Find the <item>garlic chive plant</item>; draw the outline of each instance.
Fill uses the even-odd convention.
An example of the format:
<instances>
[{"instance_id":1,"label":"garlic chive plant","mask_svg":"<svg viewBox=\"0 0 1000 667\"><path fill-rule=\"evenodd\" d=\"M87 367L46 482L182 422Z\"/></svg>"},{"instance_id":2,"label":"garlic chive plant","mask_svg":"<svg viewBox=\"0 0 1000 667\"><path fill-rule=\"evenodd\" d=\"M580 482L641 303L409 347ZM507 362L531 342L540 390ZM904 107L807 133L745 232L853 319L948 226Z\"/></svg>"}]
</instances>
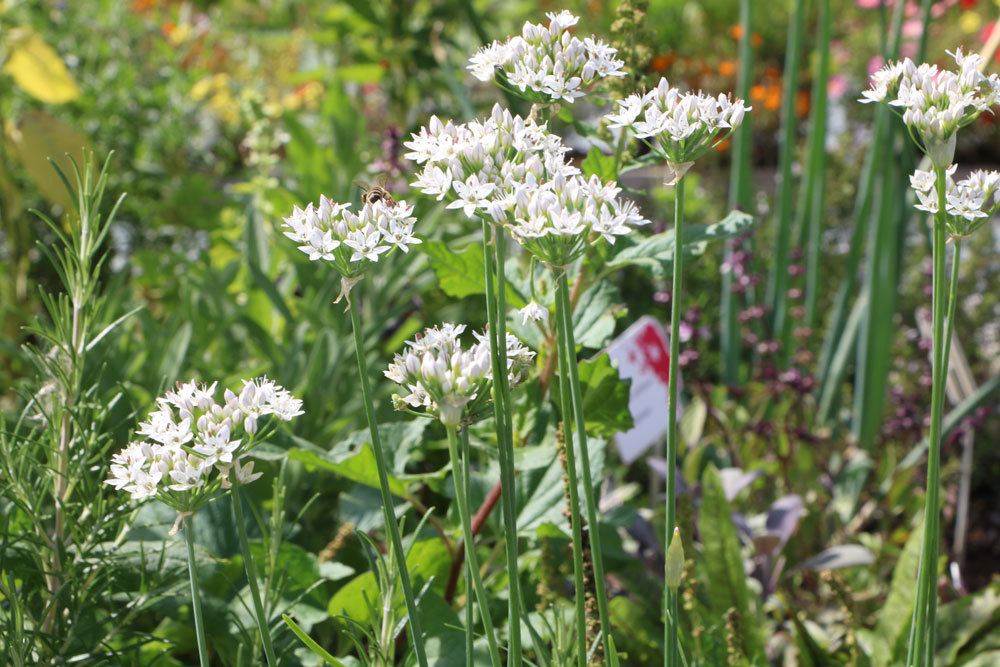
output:
<instances>
[{"instance_id":1,"label":"garlic chive plant","mask_svg":"<svg viewBox=\"0 0 1000 667\"><path fill-rule=\"evenodd\" d=\"M682 292L683 262L684 177L694 162L729 136L741 123L749 108L741 100L722 95L714 97L700 93L684 92L671 86L664 77L655 88L643 95L636 94L619 101L617 110L606 117L609 127L631 132L665 163L668 170L667 184L676 186L675 205L674 248L671 291L670 359L668 383L668 426L666 443L667 481L665 509L668 550L677 526L675 506L677 446L677 414L680 329ZM667 586L664 591L663 609L664 623L665 666L674 667L680 664L678 628L678 588Z\"/></svg>"},{"instance_id":2,"label":"garlic chive plant","mask_svg":"<svg viewBox=\"0 0 1000 667\"><path fill-rule=\"evenodd\" d=\"M313 260L323 260L331 263L341 276L341 293L336 302L346 298L350 313L363 400L379 482L385 528L399 573L401 587L405 601L412 645L419 667L428 666L419 617L389 486L387 466L372 402L360 309L356 299L351 299L350 292L378 260L395 249L408 252L411 246L422 242L412 234L416 219L412 215L412 207L404 201L395 202L391 197L366 197L359 212L352 211L349 204L338 204L321 195L319 205L308 204L305 209L295 207L291 215L284 219L285 236L300 244L299 249Z\"/></svg>"},{"instance_id":3,"label":"garlic chive plant","mask_svg":"<svg viewBox=\"0 0 1000 667\"><path fill-rule=\"evenodd\" d=\"M493 379L489 337L478 332L474 334L476 342L467 349L462 346L460 338L466 325L445 324L440 327L427 329L416 339L408 342L406 352L396 355L384 375L405 390L405 394L395 394L393 399L397 409L416 409L440 421L447 431L449 452L465 549L467 576L471 579L480 610L492 664L497 667L502 665L495 629L489 611L489 597L481 579L479 562L475 549L470 510L467 425L482 415L490 398ZM506 355L509 365L505 375L509 386L516 386L522 378L522 371L530 365L534 354L512 335L508 335L506 342ZM471 610L472 592L467 591L467 604ZM459 454L459 429L462 437L462 455ZM471 638L471 624L465 630ZM472 664L473 656L469 653L468 664Z\"/></svg>"},{"instance_id":4,"label":"garlic chive plant","mask_svg":"<svg viewBox=\"0 0 1000 667\"><path fill-rule=\"evenodd\" d=\"M936 645L937 568L940 536L940 465L943 405L956 303L962 239L989 220L998 211L998 172L977 171L957 183L952 179L957 167L953 162L957 132L1000 102L1000 76L982 74L982 57L957 50L952 55L958 68L957 72L926 64L917 65L909 59L888 65L871 76L871 86L859 101L863 103L885 103L900 115L914 143L927 155L932 167L930 171L917 170L909 179L917 200L916 208L931 214L933 267L932 290L932 387L924 530L916 599L910 631L906 663L908 667L923 667L933 664ZM946 245L949 238L953 241L952 270L946 287Z\"/></svg>"},{"instance_id":5,"label":"garlic chive plant","mask_svg":"<svg viewBox=\"0 0 1000 667\"><path fill-rule=\"evenodd\" d=\"M157 407L139 427L138 434L145 439L133 442L113 456L107 484L130 494L132 500L143 501L154 497L179 513L171 534L182 528L186 538L193 614L201 664L206 667L209 663L197 577L193 530L194 514L207 503L230 490L249 584L251 588L257 621L268 664L277 665L241 510L238 488L259 478L247 456L253 448L267 437L268 430L260 430L261 420L271 418L286 422L302 414L302 403L282 387L264 377L244 382L239 395L226 389L223 402L216 402L217 384L200 385L195 382L180 383L157 400Z\"/></svg>"}]
</instances>

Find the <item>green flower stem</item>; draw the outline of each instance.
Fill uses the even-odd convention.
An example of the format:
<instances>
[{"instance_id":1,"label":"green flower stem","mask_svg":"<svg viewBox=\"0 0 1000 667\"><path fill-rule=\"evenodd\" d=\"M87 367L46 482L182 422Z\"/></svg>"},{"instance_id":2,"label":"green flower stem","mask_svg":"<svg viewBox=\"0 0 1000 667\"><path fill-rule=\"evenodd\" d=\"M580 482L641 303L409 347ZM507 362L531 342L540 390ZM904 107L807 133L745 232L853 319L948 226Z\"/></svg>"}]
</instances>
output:
<instances>
[{"instance_id":1,"label":"green flower stem","mask_svg":"<svg viewBox=\"0 0 1000 667\"><path fill-rule=\"evenodd\" d=\"M465 563L465 578L466 594L465 615L467 664L472 665L474 660L474 608L472 603L474 587L472 568L467 557ZM461 433L462 472L467 489L471 486L470 463L470 451L468 433L468 429L463 429Z\"/></svg>"},{"instance_id":2,"label":"green flower stem","mask_svg":"<svg viewBox=\"0 0 1000 667\"><path fill-rule=\"evenodd\" d=\"M579 667L585 667L587 658L585 591L583 569L583 546L581 518L571 422L572 405L570 396L568 362L565 347L565 337L557 335L558 366L562 419L570 501L570 512L573 544L576 638ZM564 319L568 319L561 300L556 300L556 332L562 331Z\"/></svg>"},{"instance_id":3,"label":"green flower stem","mask_svg":"<svg viewBox=\"0 0 1000 667\"><path fill-rule=\"evenodd\" d=\"M665 458L666 466L665 519L665 541L668 549L673 536L676 522L675 496L676 492L677 430L677 416L680 328L683 263L683 229L685 178L681 177L676 184L673 269L671 291L671 309L668 390L668 421ZM679 663L679 639L677 589L664 586L664 663L666 667L677 667Z\"/></svg>"},{"instance_id":4,"label":"green flower stem","mask_svg":"<svg viewBox=\"0 0 1000 667\"><path fill-rule=\"evenodd\" d=\"M276 667L278 663L275 655L267 618L263 605L256 573L256 569L247 534L235 465L230 471L229 479L232 485L232 503L236 525L246 573L251 592L257 625L261 638L267 663L272 667Z\"/></svg>"},{"instance_id":5,"label":"green flower stem","mask_svg":"<svg viewBox=\"0 0 1000 667\"><path fill-rule=\"evenodd\" d=\"M927 488L924 515L924 535L918 575L918 587L906 663L910 667L922 667L931 663L934 647L931 643L935 626L937 565L939 546L938 526L940 483L941 428L950 338L945 332L945 285L947 232L946 227L946 175L944 167L935 166L938 206L933 233L932 363L931 423L928 438ZM957 295L958 255L957 246L951 288L952 302Z\"/></svg>"},{"instance_id":6,"label":"green flower stem","mask_svg":"<svg viewBox=\"0 0 1000 667\"><path fill-rule=\"evenodd\" d=\"M194 550L194 514L186 517L183 529L187 547L187 555L192 607L199 655L199 662L201 667L209 667L209 657L205 635L205 630L198 581L197 568Z\"/></svg>"},{"instance_id":7,"label":"green flower stem","mask_svg":"<svg viewBox=\"0 0 1000 667\"><path fill-rule=\"evenodd\" d=\"M482 581L478 559L475 549L469 506L468 489L461 459L459 453L458 437L455 426L446 425L449 452L455 487L456 502L462 527L467 569L471 576L483 623L491 660L493 667L500 667L502 663L492 620L489 611L489 598ZM471 605L471 600L467 600L467 605Z\"/></svg>"},{"instance_id":8,"label":"green flower stem","mask_svg":"<svg viewBox=\"0 0 1000 667\"><path fill-rule=\"evenodd\" d=\"M603 647L605 656L611 656L609 615L605 587L602 549L599 533L599 527L594 487L590 465L581 387L576 359L576 346L572 323L571 309L567 276L565 272L558 277L558 299L563 312L561 336L565 346L576 430L576 436L579 447L583 477L584 498L586 507L589 539L593 564L595 596L597 600Z\"/></svg>"},{"instance_id":9,"label":"green flower stem","mask_svg":"<svg viewBox=\"0 0 1000 667\"><path fill-rule=\"evenodd\" d=\"M411 639L418 665L424 667L428 665L419 618L398 526L396 522L388 479L387 467L372 403L370 386L364 348L363 332L358 304L349 298L350 309L363 402L370 433L372 450L375 457L383 508L385 527L399 572L399 576L407 610L407 618L410 629Z\"/></svg>"},{"instance_id":10,"label":"green flower stem","mask_svg":"<svg viewBox=\"0 0 1000 667\"><path fill-rule=\"evenodd\" d=\"M508 665L518 667L522 664L520 609L520 589L516 516L516 484L513 461L514 457L510 403L510 391L507 373L506 344L506 321L505 236L502 228L493 226L484 219L482 223L487 316L490 333L491 358L494 383L494 412L501 480L501 503L506 535L506 555L509 589L508 630L509 634ZM495 250L491 250L491 239Z\"/></svg>"}]
</instances>

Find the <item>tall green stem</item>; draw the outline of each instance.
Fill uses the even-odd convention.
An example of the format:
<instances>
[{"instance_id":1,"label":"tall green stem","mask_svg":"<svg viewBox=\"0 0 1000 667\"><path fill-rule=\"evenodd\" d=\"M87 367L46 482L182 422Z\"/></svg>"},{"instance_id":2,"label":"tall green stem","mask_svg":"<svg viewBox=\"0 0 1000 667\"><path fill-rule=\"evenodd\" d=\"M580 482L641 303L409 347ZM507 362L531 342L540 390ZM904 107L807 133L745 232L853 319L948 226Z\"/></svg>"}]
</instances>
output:
<instances>
[{"instance_id":1,"label":"tall green stem","mask_svg":"<svg viewBox=\"0 0 1000 667\"><path fill-rule=\"evenodd\" d=\"M558 280L558 297L564 316L561 320L562 330L561 335L565 345L576 430L576 436L579 447L583 477L584 498L586 507L589 539L593 564L595 596L597 600L603 647L605 656L611 656L609 617L605 587L602 550L597 512L597 502L594 495L594 484L591 471L578 366L576 362L576 346L572 323L569 289L566 274L562 273Z\"/></svg>"},{"instance_id":2,"label":"tall green stem","mask_svg":"<svg viewBox=\"0 0 1000 667\"><path fill-rule=\"evenodd\" d=\"M199 590L197 568L194 550L194 514L186 517L183 529L187 547L187 556L192 606L199 656L200 667L209 667L209 657L205 635L205 629L200 594Z\"/></svg>"},{"instance_id":3,"label":"tall green stem","mask_svg":"<svg viewBox=\"0 0 1000 667\"><path fill-rule=\"evenodd\" d=\"M478 601L493 667L500 667L502 663L492 620L489 611L489 598L482 581L478 560L475 549L469 506L468 489L463 472L462 461L459 455L458 435L454 426L446 426L450 459L455 487L457 504L462 527L466 561L471 575L476 597Z\"/></svg>"},{"instance_id":4,"label":"tall green stem","mask_svg":"<svg viewBox=\"0 0 1000 667\"><path fill-rule=\"evenodd\" d=\"M256 620L268 665L274 667L278 664L272 643L267 616L264 609L257 579L256 570L247 534L239 489L239 483L234 465L230 472L230 479L232 486L232 503L236 525L246 573L254 606Z\"/></svg>"},{"instance_id":5,"label":"tall green stem","mask_svg":"<svg viewBox=\"0 0 1000 667\"><path fill-rule=\"evenodd\" d=\"M681 305L683 268L683 227L685 178L681 177L676 184L673 269L672 273L669 369L668 382L668 419L666 445L665 541L668 549L672 540L676 521L675 508L677 448L677 415ZM664 586L664 663L666 667L677 667L679 663L679 638L677 590Z\"/></svg>"},{"instance_id":6,"label":"tall green stem","mask_svg":"<svg viewBox=\"0 0 1000 667\"><path fill-rule=\"evenodd\" d=\"M472 665L474 658L474 616L473 595L474 587L472 565L467 558L465 564L466 574L465 578L466 594L465 616L466 632L466 648L467 664ZM462 470L465 485L467 489L471 486L469 437L467 429L463 429L461 442Z\"/></svg>"},{"instance_id":7,"label":"tall green stem","mask_svg":"<svg viewBox=\"0 0 1000 667\"><path fill-rule=\"evenodd\" d=\"M946 346L945 321L946 223L946 175L944 167L935 166L938 207L933 229L932 368L931 420L928 442L927 484L924 525L925 529L919 568L917 597L913 617L913 630L910 634L907 662L908 667L922 667L931 663L934 649L931 640L935 621L937 565L939 544L938 527L940 480L941 428L948 350ZM954 274L957 279L958 252L956 252ZM951 288L957 296L957 280L953 280Z\"/></svg>"},{"instance_id":8,"label":"tall green stem","mask_svg":"<svg viewBox=\"0 0 1000 667\"><path fill-rule=\"evenodd\" d=\"M372 450L375 458L381 496L385 527L399 572L401 586L405 601L412 643L419 667L427 667L427 660L419 618L398 526L396 522L388 479L387 467L372 403L359 307L355 299L349 299L352 325L355 343L357 362L366 417L370 433Z\"/></svg>"},{"instance_id":9,"label":"tall green stem","mask_svg":"<svg viewBox=\"0 0 1000 667\"><path fill-rule=\"evenodd\" d=\"M732 270L722 273L720 332L720 339L723 381L734 386L739 380L741 340L736 301L733 291ZM730 209L750 210L752 204L750 177L751 114L748 114L733 135L728 205ZM749 99L749 94L752 63L751 28L753 0L740 0L740 19L741 33L739 47L739 66L737 96L743 99ZM727 241L726 246L726 263L731 263L735 247L734 241Z\"/></svg>"},{"instance_id":10,"label":"tall green stem","mask_svg":"<svg viewBox=\"0 0 1000 667\"><path fill-rule=\"evenodd\" d=\"M571 421L572 405L569 384L569 361L566 354L565 338L561 335L557 335L557 352L562 420L570 502L570 513L572 533L574 569L576 641L579 667L586 666L587 654L585 591L583 565L583 545L580 507ZM560 298L556 302L556 320L557 332L562 331L566 321L571 321L571 314L566 312Z\"/></svg>"},{"instance_id":11,"label":"tall green stem","mask_svg":"<svg viewBox=\"0 0 1000 667\"><path fill-rule=\"evenodd\" d=\"M520 588L516 515L516 483L513 461L514 457L509 385L507 373L506 340L506 326L505 235L502 228L494 227L483 220L483 241L487 314L490 333L491 359L494 382L494 411L501 479L501 495L502 511L507 538L505 542L509 590L508 628L509 635L508 666L518 667L522 664L520 610Z\"/></svg>"}]
</instances>

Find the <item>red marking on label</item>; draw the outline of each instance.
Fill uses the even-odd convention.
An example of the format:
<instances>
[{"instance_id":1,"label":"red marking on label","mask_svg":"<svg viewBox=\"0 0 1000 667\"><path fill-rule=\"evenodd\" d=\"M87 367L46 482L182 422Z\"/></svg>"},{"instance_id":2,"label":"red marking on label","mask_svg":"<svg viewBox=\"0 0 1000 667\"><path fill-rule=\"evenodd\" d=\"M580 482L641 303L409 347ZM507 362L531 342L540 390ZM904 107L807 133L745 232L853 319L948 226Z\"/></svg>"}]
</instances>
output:
<instances>
[{"instance_id":1,"label":"red marking on label","mask_svg":"<svg viewBox=\"0 0 1000 667\"><path fill-rule=\"evenodd\" d=\"M642 328L636 339L643 356L643 368L656 374L664 385L668 385L669 381L670 359L666 341L654 325L650 324Z\"/></svg>"}]
</instances>

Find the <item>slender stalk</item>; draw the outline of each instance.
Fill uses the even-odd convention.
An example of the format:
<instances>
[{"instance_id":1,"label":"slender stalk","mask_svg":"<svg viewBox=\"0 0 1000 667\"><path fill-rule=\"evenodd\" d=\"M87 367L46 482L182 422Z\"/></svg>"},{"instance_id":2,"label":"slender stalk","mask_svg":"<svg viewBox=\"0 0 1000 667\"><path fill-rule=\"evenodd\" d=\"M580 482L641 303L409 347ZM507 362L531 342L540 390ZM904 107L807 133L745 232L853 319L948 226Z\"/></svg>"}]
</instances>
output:
<instances>
[{"instance_id":1,"label":"slender stalk","mask_svg":"<svg viewBox=\"0 0 1000 667\"><path fill-rule=\"evenodd\" d=\"M787 41L786 56L784 71L785 84L783 96L781 119L782 133L780 163L779 200L775 239L775 259L768 286L768 304L772 313L772 334L775 339L784 340L786 325L788 270L790 251L793 208L793 163L795 158L796 130L796 100L804 17L804 0L794 0ZM785 357L784 350L780 356Z\"/></svg>"},{"instance_id":2,"label":"slender stalk","mask_svg":"<svg viewBox=\"0 0 1000 667\"><path fill-rule=\"evenodd\" d=\"M683 230L685 177L681 177L676 184L673 269L671 291L671 320L670 324L668 386L668 423L666 441L666 450L665 541L668 549L676 526L675 504L676 484L678 390L680 326L683 267ZM677 590L664 586L664 667L679 667L679 639Z\"/></svg>"},{"instance_id":3,"label":"slender stalk","mask_svg":"<svg viewBox=\"0 0 1000 667\"><path fill-rule=\"evenodd\" d=\"M569 384L568 371L569 364L565 352L565 337L557 335L557 351L562 420L570 501L570 513L572 533L574 569L575 609L577 660L579 667L585 667L587 656L585 592L583 569L583 542L575 456L573 445L571 419L572 407ZM557 332L562 330L564 323L571 316L565 312L562 300L556 300L556 320Z\"/></svg>"},{"instance_id":4,"label":"slender stalk","mask_svg":"<svg viewBox=\"0 0 1000 667\"><path fill-rule=\"evenodd\" d=\"M566 274L562 273L558 280L558 297L564 316L561 320L562 331L560 335L565 346L577 439L579 445L583 477L584 497L586 507L589 539L593 564L595 593L597 600L603 647L605 656L611 656L609 617L605 587L602 548L599 533L597 510L597 502L594 495L594 485L590 466L582 396L575 350L576 346L572 323L568 284Z\"/></svg>"},{"instance_id":5,"label":"slender stalk","mask_svg":"<svg viewBox=\"0 0 1000 667\"><path fill-rule=\"evenodd\" d=\"M371 444L376 462L386 532L396 561L407 611L407 620L410 628L411 640L419 666L424 667L428 665L419 618L398 526L396 522L388 479L387 467L372 403L370 386L364 348L363 332L358 304L349 298L352 325L363 401L371 438Z\"/></svg>"},{"instance_id":6,"label":"slender stalk","mask_svg":"<svg viewBox=\"0 0 1000 667\"><path fill-rule=\"evenodd\" d=\"M514 457L509 384L507 372L506 343L506 287L505 272L506 238L502 228L494 227L483 220L483 238L487 315L490 332L491 358L494 382L494 412L502 490L501 502L506 535L505 545L509 587L508 630L509 634L508 665L518 667L522 664L520 609L520 588L516 515L516 481L513 462ZM495 253L491 252L490 241L492 236Z\"/></svg>"},{"instance_id":7,"label":"slender stalk","mask_svg":"<svg viewBox=\"0 0 1000 667\"><path fill-rule=\"evenodd\" d=\"M456 503L458 507L463 534L467 567L471 576L483 623L491 660L493 667L499 667L502 663L492 620L488 610L489 598L482 581L478 559L475 550L469 506L468 490L460 456L456 427L446 425L449 452L456 492Z\"/></svg>"},{"instance_id":8,"label":"slender stalk","mask_svg":"<svg viewBox=\"0 0 1000 667\"><path fill-rule=\"evenodd\" d=\"M472 567L468 559L465 559L465 578L466 594L465 615L466 637L466 648L467 664L472 665L474 658L474 608L472 603L474 587ZM466 489L471 488L470 459L470 452L468 430L462 428L461 439L462 473Z\"/></svg>"},{"instance_id":9,"label":"slender stalk","mask_svg":"<svg viewBox=\"0 0 1000 667\"><path fill-rule=\"evenodd\" d=\"M192 606L199 656L200 667L209 667L209 657L206 640L201 601L199 590L197 570L194 549L194 515L190 515L185 520L185 524L183 528L187 547L187 556Z\"/></svg>"},{"instance_id":10,"label":"slender stalk","mask_svg":"<svg viewBox=\"0 0 1000 667\"><path fill-rule=\"evenodd\" d=\"M722 371L723 380L731 386L739 382L740 350L741 343L736 300L733 291L732 272L728 271L722 274L720 332ZM750 210L751 206L750 168L751 119L749 113L733 135L731 167L728 204L730 209ZM748 100L752 66L751 27L753 0L740 0L740 19L741 33L739 47L739 67L737 89L737 97ZM735 249L733 240L726 243L726 259L730 262Z\"/></svg>"},{"instance_id":11,"label":"slender stalk","mask_svg":"<svg viewBox=\"0 0 1000 667\"><path fill-rule=\"evenodd\" d=\"M946 176L944 167L935 166L938 206L933 233L932 366L931 422L929 436L925 514L925 529L918 575L918 588L906 663L910 667L924 667L932 658L934 647L929 643L933 633L937 575L941 441L941 427L947 358L945 327L945 312L946 230L945 226L946 206ZM954 272L957 278L957 252ZM951 286L957 295L957 283Z\"/></svg>"},{"instance_id":12,"label":"slender stalk","mask_svg":"<svg viewBox=\"0 0 1000 667\"><path fill-rule=\"evenodd\" d=\"M256 569L247 534L238 482L235 467L230 472L230 478L232 485L232 503L236 525L246 573L251 592L257 624L268 665L275 667L278 663L275 655L267 618L263 604L257 579Z\"/></svg>"}]
</instances>

